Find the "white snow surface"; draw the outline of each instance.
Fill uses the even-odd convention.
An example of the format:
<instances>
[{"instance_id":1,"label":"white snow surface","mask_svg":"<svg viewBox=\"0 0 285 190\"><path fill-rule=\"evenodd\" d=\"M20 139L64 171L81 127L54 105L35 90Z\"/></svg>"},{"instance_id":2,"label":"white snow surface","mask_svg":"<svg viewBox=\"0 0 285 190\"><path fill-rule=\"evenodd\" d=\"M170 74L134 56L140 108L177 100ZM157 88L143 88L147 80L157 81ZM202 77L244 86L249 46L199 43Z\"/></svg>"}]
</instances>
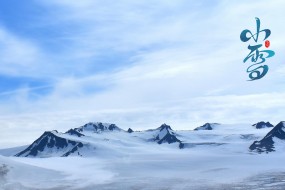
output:
<instances>
[{"instance_id":1,"label":"white snow surface","mask_svg":"<svg viewBox=\"0 0 285 190\"><path fill-rule=\"evenodd\" d=\"M0 180L0 189L80 189L89 190L120 189L124 190L133 189L142 189L146 190L159 189L230 189L242 185L255 186L264 183L266 176L270 177L277 175L284 176L285 170L284 160L285 150L284 141L273 139L280 144L278 151L268 154L259 154L249 151L249 146L256 140L262 139L272 128L256 129L249 124L225 125L221 124L216 126L214 130L191 131L193 130L174 131L178 139L185 143L185 149L179 149L177 143L171 144L158 144L150 139L162 134L155 130L129 133L122 131L112 131L101 133L93 133L89 131L83 131L84 137L79 137L61 133L55 134L67 139L79 141L90 146L79 151L83 156L40 158L29 158L0 156L0 166L5 163L9 168L9 173ZM285 179L262 185L270 189L275 185L284 187ZM264 177L259 181L260 175ZM6 151L2 150L0 154Z\"/></svg>"}]
</instances>

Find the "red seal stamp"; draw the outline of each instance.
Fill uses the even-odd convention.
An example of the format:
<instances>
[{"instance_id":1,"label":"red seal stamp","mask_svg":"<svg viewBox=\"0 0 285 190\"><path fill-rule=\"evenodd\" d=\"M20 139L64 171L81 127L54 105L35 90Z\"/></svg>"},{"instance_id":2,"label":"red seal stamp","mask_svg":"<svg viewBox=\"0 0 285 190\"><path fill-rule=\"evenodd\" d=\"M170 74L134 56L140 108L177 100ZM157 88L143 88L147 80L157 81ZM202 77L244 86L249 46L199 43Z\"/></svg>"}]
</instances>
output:
<instances>
[{"instance_id":1,"label":"red seal stamp","mask_svg":"<svg viewBox=\"0 0 285 190\"><path fill-rule=\"evenodd\" d=\"M265 42L265 46L267 49L270 45L270 42L271 41L267 40Z\"/></svg>"}]
</instances>

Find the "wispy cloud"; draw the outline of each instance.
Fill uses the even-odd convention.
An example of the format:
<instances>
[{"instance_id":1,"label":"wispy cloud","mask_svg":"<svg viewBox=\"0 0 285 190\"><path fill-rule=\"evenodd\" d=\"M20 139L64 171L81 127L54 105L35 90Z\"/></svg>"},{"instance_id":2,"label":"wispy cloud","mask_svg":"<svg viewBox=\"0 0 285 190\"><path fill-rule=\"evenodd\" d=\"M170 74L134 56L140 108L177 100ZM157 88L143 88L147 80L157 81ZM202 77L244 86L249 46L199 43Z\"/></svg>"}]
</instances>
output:
<instances>
[{"instance_id":1,"label":"wispy cloud","mask_svg":"<svg viewBox=\"0 0 285 190\"><path fill-rule=\"evenodd\" d=\"M30 70L33 70L39 60L41 60L41 53L37 47L32 43L25 39L17 37L17 36L11 33L4 28L0 26L0 63L1 61L0 73L8 75L20 75L22 76Z\"/></svg>"}]
</instances>

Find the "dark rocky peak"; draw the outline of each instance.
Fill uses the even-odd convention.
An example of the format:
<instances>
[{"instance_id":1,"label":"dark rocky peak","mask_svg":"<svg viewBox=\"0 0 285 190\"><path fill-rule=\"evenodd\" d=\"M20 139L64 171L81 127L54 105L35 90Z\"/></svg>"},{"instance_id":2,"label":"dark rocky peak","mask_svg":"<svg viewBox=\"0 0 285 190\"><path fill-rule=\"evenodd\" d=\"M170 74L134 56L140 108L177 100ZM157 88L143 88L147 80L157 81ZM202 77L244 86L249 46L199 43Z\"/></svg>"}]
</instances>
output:
<instances>
[{"instance_id":1,"label":"dark rocky peak","mask_svg":"<svg viewBox=\"0 0 285 190\"><path fill-rule=\"evenodd\" d=\"M166 143L170 144L173 143L179 143L179 148L183 148L184 146L184 144L177 138L175 133L173 131L169 125L164 124L162 125L158 128L156 129L158 132L154 140L159 144Z\"/></svg>"},{"instance_id":2,"label":"dark rocky peak","mask_svg":"<svg viewBox=\"0 0 285 190\"><path fill-rule=\"evenodd\" d=\"M169 131L172 131L172 129L169 125L165 124L163 124L158 128L156 129L160 131L166 130Z\"/></svg>"},{"instance_id":3,"label":"dark rocky peak","mask_svg":"<svg viewBox=\"0 0 285 190\"><path fill-rule=\"evenodd\" d=\"M59 136L57 136L55 131L46 131L26 149L15 155L16 156L20 157L39 156L37 155L43 153L44 157L46 156L47 157L53 154L53 150L64 150L69 147L83 147L83 145L81 142L77 142L72 140L69 140Z\"/></svg>"},{"instance_id":4,"label":"dark rocky peak","mask_svg":"<svg viewBox=\"0 0 285 190\"><path fill-rule=\"evenodd\" d=\"M74 129L71 129L67 131L66 134L77 136L79 137L84 136L86 135L82 134Z\"/></svg>"},{"instance_id":5,"label":"dark rocky peak","mask_svg":"<svg viewBox=\"0 0 285 190\"><path fill-rule=\"evenodd\" d=\"M59 137L55 135L59 133L58 132L57 130L52 130L54 131L45 131L40 137L40 138L43 137L48 136L57 138L55 137Z\"/></svg>"},{"instance_id":6,"label":"dark rocky peak","mask_svg":"<svg viewBox=\"0 0 285 190\"><path fill-rule=\"evenodd\" d=\"M130 128L126 131L129 133L133 133L134 131Z\"/></svg>"},{"instance_id":7,"label":"dark rocky peak","mask_svg":"<svg viewBox=\"0 0 285 190\"><path fill-rule=\"evenodd\" d=\"M108 130L112 131L115 130L120 130L120 128L118 128L115 124L111 124L108 126Z\"/></svg>"},{"instance_id":8,"label":"dark rocky peak","mask_svg":"<svg viewBox=\"0 0 285 190\"><path fill-rule=\"evenodd\" d=\"M274 138L280 139L281 140L285 140L285 129L284 122L281 122L275 126L263 139L259 141L255 141L249 148L251 149L249 150L260 152L258 153L267 152L267 153L270 152L275 151L275 145Z\"/></svg>"},{"instance_id":9,"label":"dark rocky peak","mask_svg":"<svg viewBox=\"0 0 285 190\"><path fill-rule=\"evenodd\" d=\"M263 138L269 138L276 137L280 139L285 139L285 134L284 130L285 130L284 122L283 121L279 123Z\"/></svg>"},{"instance_id":10,"label":"dark rocky peak","mask_svg":"<svg viewBox=\"0 0 285 190\"><path fill-rule=\"evenodd\" d=\"M266 122L263 121L259 122L255 124L251 125L253 126L257 129L265 128L274 127L270 122Z\"/></svg>"},{"instance_id":11,"label":"dark rocky peak","mask_svg":"<svg viewBox=\"0 0 285 190\"><path fill-rule=\"evenodd\" d=\"M194 130L198 131L196 130L213 130L215 125L220 125L217 123L205 123L205 124L201 126L194 129Z\"/></svg>"}]
</instances>

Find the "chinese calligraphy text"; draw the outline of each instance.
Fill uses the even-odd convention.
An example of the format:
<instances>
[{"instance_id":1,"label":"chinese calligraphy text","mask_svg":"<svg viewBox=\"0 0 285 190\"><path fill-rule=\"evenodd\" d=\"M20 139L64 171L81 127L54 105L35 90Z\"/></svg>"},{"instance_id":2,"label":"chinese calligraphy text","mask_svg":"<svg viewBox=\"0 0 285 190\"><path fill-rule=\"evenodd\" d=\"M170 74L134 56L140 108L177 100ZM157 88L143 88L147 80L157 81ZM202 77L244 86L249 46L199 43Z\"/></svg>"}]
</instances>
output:
<instances>
[{"instance_id":1,"label":"chinese calligraphy text","mask_svg":"<svg viewBox=\"0 0 285 190\"><path fill-rule=\"evenodd\" d=\"M266 50L262 49L264 44L265 48L269 48L270 44L270 40L267 40L271 34L271 32L269 29L265 29L261 30L260 27L260 19L255 17L256 21L256 33L250 31L250 30L246 29L241 32L240 37L241 41L244 42L249 42L254 44L248 44L249 53L243 61L245 64L247 61L251 61L251 65L247 68L247 73L249 73L249 75L250 81L257 80L263 78L267 73L269 69L268 65L265 64L266 59L274 56L275 52L271 50Z\"/></svg>"}]
</instances>

